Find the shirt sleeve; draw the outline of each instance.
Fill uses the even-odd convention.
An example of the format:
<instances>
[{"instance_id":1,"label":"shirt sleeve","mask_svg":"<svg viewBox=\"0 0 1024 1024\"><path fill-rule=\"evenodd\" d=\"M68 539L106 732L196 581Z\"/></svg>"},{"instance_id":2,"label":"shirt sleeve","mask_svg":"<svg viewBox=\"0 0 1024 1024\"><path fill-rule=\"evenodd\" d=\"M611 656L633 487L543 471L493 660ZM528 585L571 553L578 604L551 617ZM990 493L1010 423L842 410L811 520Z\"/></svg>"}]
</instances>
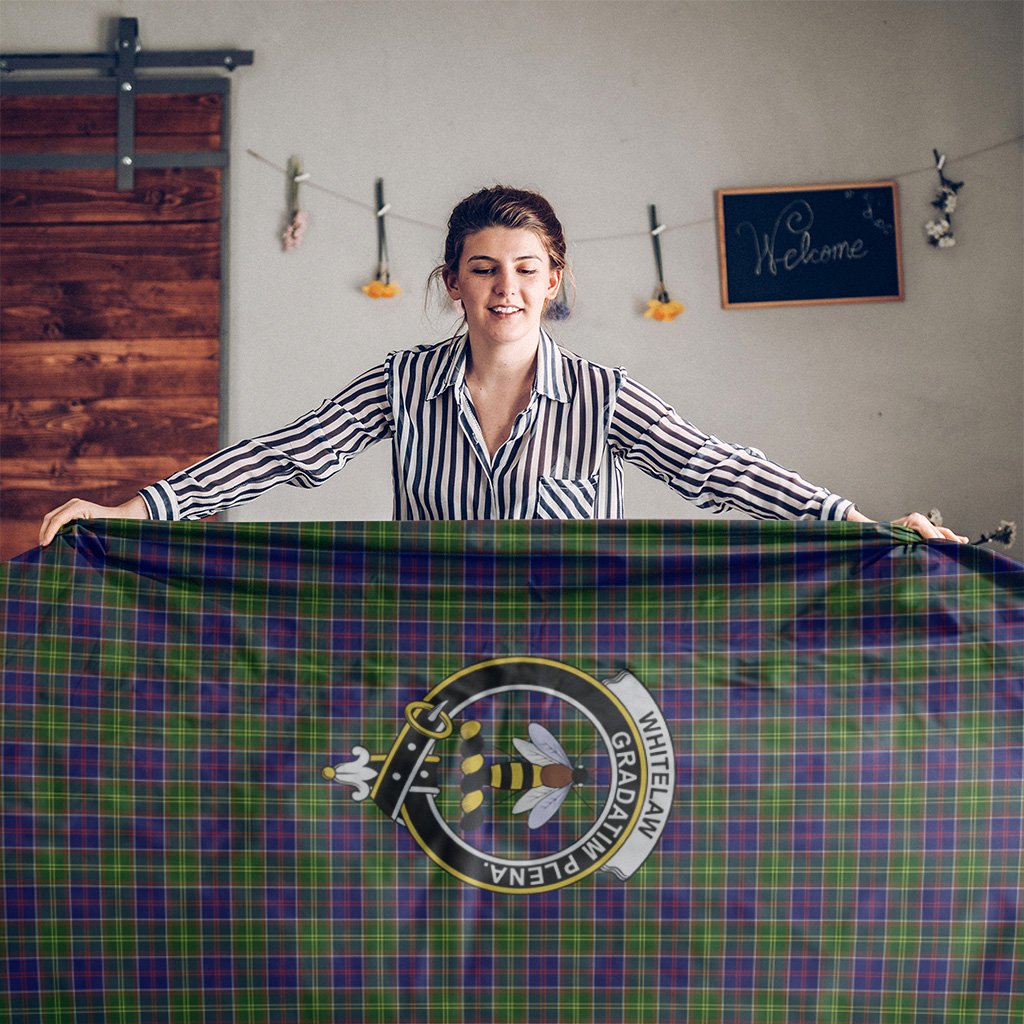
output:
<instances>
[{"instance_id":1,"label":"shirt sleeve","mask_svg":"<svg viewBox=\"0 0 1024 1024\"><path fill-rule=\"evenodd\" d=\"M797 474L773 462L757 449L730 444L699 430L649 390L624 375L609 428L609 443L619 456L666 483L697 506L719 512L733 508L758 519L787 519L810 518L829 520L845 519L853 507L853 503L803 479Z\"/></svg>"},{"instance_id":2,"label":"shirt sleeve","mask_svg":"<svg viewBox=\"0 0 1024 1024\"><path fill-rule=\"evenodd\" d=\"M333 398L281 429L234 444L195 464L140 491L152 519L198 519L248 501L281 483L308 488L319 486L344 466L350 458L394 432L388 390L390 358L383 364L364 373Z\"/></svg>"}]
</instances>

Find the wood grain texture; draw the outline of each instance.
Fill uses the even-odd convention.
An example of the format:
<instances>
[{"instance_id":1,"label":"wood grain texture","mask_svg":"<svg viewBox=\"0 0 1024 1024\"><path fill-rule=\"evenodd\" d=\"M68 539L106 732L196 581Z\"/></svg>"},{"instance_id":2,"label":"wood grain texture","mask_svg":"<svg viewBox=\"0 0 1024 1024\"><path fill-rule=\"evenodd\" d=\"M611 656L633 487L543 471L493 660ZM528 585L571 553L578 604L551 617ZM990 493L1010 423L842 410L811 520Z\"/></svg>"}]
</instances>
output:
<instances>
[{"instance_id":1,"label":"wood grain texture","mask_svg":"<svg viewBox=\"0 0 1024 1024\"><path fill-rule=\"evenodd\" d=\"M222 172L214 168L138 169L134 191L119 191L114 170L7 171L0 183L0 325L5 342L0 350L2 461L0 465L0 558L6 559L35 545L42 515L75 495L107 505L118 504L144 486L208 455L218 447ZM0 137L6 153L113 153L116 140L116 98L112 95L81 97L4 97L0 102ZM222 95L139 96L137 108L138 152L191 151L220 148L223 107Z\"/></svg>"},{"instance_id":2,"label":"wood grain texture","mask_svg":"<svg viewBox=\"0 0 1024 1024\"><path fill-rule=\"evenodd\" d=\"M3 151L8 154L49 154L58 153L97 154L108 153L113 161L116 150L116 136L106 135L71 137L25 135L2 140ZM220 151L221 136L196 134L169 134L164 135L136 136L135 149L137 153L168 153Z\"/></svg>"},{"instance_id":3,"label":"wood grain texture","mask_svg":"<svg viewBox=\"0 0 1024 1024\"><path fill-rule=\"evenodd\" d=\"M41 520L46 513L73 497L79 497L105 505L117 505L129 498L143 487L201 459L207 452L197 451L169 456L132 456L44 460L36 458L5 458L0 469L0 560L7 560L36 546Z\"/></svg>"},{"instance_id":4,"label":"wood grain texture","mask_svg":"<svg viewBox=\"0 0 1024 1024\"><path fill-rule=\"evenodd\" d=\"M219 334L219 281L181 281L67 282L14 284L6 286L0 299L0 328L6 340L103 339L181 337L207 337Z\"/></svg>"},{"instance_id":5,"label":"wood grain texture","mask_svg":"<svg viewBox=\"0 0 1024 1024\"><path fill-rule=\"evenodd\" d=\"M148 397L16 399L2 402L4 460L25 458L77 460L85 456L122 458L154 454L179 456L192 452L212 453L218 445L217 405L205 396Z\"/></svg>"},{"instance_id":6,"label":"wood grain texture","mask_svg":"<svg viewBox=\"0 0 1024 1024\"><path fill-rule=\"evenodd\" d=\"M6 171L0 186L0 223L5 227L18 224L45 224L219 220L221 211L221 171L216 168L163 168L137 170L135 191L118 191L115 171L77 170Z\"/></svg>"},{"instance_id":7,"label":"wood grain texture","mask_svg":"<svg viewBox=\"0 0 1024 1024\"><path fill-rule=\"evenodd\" d=\"M6 458L0 473L0 497L4 518L35 519L37 528L42 515L75 496L106 505L116 505L128 499L142 487L161 479L204 457L208 451L194 451L178 455L63 458L44 460L36 458Z\"/></svg>"},{"instance_id":8,"label":"wood grain texture","mask_svg":"<svg viewBox=\"0 0 1024 1024\"><path fill-rule=\"evenodd\" d=\"M130 224L50 224L7 227L0 242L0 282L6 285L46 282L146 280L215 280L219 278L220 226L217 222L200 221L192 223Z\"/></svg>"},{"instance_id":9,"label":"wood grain texture","mask_svg":"<svg viewBox=\"0 0 1024 1024\"><path fill-rule=\"evenodd\" d=\"M79 399L103 397L200 395L215 399L219 393L219 339L209 338L98 340L86 344L75 341L46 341L6 342L0 349L0 378L4 400L72 395Z\"/></svg>"},{"instance_id":10,"label":"wood grain texture","mask_svg":"<svg viewBox=\"0 0 1024 1024\"><path fill-rule=\"evenodd\" d=\"M87 138L101 136L117 137L117 95L113 91L108 95L0 96L0 139L5 143L20 137L58 137ZM188 134L207 135L220 138L224 97L220 93L138 94L136 98L136 136Z\"/></svg>"},{"instance_id":11,"label":"wood grain texture","mask_svg":"<svg viewBox=\"0 0 1024 1024\"><path fill-rule=\"evenodd\" d=\"M37 546L40 522L38 518L19 519L4 517L0 522L0 560L5 561L28 551Z\"/></svg>"}]
</instances>

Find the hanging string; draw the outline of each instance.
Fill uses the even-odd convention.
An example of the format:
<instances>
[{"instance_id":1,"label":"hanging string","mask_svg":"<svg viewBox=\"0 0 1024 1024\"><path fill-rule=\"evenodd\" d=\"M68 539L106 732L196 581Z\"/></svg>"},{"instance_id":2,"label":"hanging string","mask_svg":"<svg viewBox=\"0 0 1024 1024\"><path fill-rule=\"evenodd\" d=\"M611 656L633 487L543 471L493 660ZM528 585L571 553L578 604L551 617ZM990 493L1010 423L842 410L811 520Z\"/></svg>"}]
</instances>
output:
<instances>
[{"instance_id":1,"label":"hanging string","mask_svg":"<svg viewBox=\"0 0 1024 1024\"><path fill-rule=\"evenodd\" d=\"M580 237L569 240L574 245L649 237L650 231L631 231L621 233ZM376 213L375 208L344 193L322 185L311 179L304 182L307 188L314 189L354 206ZM949 159L957 162L966 160L1024 140L1024 134L1019 134L998 142ZM663 234L704 225L715 223L715 216L708 216L672 225L666 225ZM439 225L394 213L389 213L395 220L443 233L446 229ZM898 180L925 172L934 173L935 168L934 162L889 177ZM247 153L255 159L284 174L286 170L250 148Z\"/></svg>"},{"instance_id":2,"label":"hanging string","mask_svg":"<svg viewBox=\"0 0 1024 1024\"><path fill-rule=\"evenodd\" d=\"M376 214L377 207L365 202L353 198L341 192L323 185L308 177L304 183L306 188L315 190L328 195L364 210ZM395 220L437 231L445 230L438 225L428 222L394 213L388 213ZM286 169L263 156L250 148L246 150L248 155L281 173L286 173Z\"/></svg>"}]
</instances>

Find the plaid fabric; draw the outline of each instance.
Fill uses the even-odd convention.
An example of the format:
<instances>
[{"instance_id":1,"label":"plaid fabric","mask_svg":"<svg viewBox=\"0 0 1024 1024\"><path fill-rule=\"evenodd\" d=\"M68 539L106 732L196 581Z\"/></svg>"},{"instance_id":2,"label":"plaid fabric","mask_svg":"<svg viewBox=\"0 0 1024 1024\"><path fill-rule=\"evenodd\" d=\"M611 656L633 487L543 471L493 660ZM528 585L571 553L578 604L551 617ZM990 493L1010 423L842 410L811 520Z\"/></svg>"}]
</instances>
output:
<instances>
[{"instance_id":1,"label":"plaid fabric","mask_svg":"<svg viewBox=\"0 0 1024 1024\"><path fill-rule=\"evenodd\" d=\"M89 522L3 567L1 1022L189 1022L500 1024L1020 1022L1024 1017L1022 822L1024 818L1024 574L1020 565L976 547L915 543L907 532L848 524L588 522L239 525ZM515 895L466 883L433 862L405 824L321 774L360 747L385 755L409 722L409 707L475 664L566 665L583 687L627 669L656 701L672 735L675 792L663 832L642 866L625 880L603 870L545 890ZM532 832L508 807L517 794L490 792L487 829L466 840L499 856L535 858L580 836L619 776L586 711L555 694L528 687L492 694L459 714L479 722L491 764L537 721L593 771L548 824ZM462 754L456 734L433 744L438 813L457 823Z\"/></svg>"}]
</instances>

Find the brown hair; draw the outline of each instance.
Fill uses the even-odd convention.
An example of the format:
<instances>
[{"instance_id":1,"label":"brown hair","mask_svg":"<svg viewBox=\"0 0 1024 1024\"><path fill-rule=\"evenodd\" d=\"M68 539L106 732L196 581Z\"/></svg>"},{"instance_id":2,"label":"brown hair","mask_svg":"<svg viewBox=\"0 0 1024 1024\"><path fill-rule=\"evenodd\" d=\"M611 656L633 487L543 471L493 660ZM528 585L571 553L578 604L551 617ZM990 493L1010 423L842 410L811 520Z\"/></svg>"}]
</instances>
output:
<instances>
[{"instance_id":1,"label":"brown hair","mask_svg":"<svg viewBox=\"0 0 1024 1024\"><path fill-rule=\"evenodd\" d=\"M562 227L549 202L539 193L498 185L478 191L460 201L450 215L442 263L431 272L428 284L444 285L446 276L457 275L466 237L474 233L492 227L532 230L539 237L547 252L551 267L561 271L572 279L566 260L566 247Z\"/></svg>"}]
</instances>

